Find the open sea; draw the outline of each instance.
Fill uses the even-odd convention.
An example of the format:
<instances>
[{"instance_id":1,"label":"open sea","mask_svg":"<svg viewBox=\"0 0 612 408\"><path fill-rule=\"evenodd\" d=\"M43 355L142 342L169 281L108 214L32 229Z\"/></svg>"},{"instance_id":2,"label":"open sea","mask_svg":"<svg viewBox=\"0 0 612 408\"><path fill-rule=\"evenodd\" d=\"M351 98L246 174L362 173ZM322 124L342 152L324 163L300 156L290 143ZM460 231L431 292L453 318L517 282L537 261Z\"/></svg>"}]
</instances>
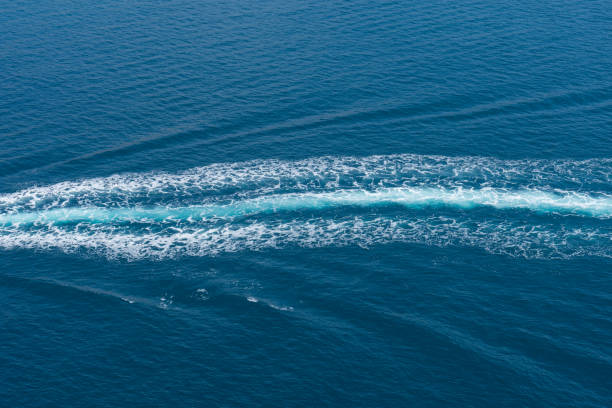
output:
<instances>
[{"instance_id":1,"label":"open sea","mask_svg":"<svg viewBox=\"0 0 612 408\"><path fill-rule=\"evenodd\" d=\"M0 1L0 407L612 407L612 3L608 0L327 1L309 2L290 0Z\"/></svg>"}]
</instances>

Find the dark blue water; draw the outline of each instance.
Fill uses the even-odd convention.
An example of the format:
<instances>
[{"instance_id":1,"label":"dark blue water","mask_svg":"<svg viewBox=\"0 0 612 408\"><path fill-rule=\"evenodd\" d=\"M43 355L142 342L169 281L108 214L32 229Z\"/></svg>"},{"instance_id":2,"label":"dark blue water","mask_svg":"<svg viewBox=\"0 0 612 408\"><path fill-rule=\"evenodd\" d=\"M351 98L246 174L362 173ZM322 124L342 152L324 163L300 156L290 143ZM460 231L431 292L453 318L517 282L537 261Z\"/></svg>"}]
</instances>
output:
<instances>
[{"instance_id":1,"label":"dark blue water","mask_svg":"<svg viewBox=\"0 0 612 408\"><path fill-rule=\"evenodd\" d=\"M24 407L59 406L227 406L606 407L612 404L612 7L609 1L324 2L270 1L118 1L80 2L46 1L0 2L0 405Z\"/></svg>"}]
</instances>

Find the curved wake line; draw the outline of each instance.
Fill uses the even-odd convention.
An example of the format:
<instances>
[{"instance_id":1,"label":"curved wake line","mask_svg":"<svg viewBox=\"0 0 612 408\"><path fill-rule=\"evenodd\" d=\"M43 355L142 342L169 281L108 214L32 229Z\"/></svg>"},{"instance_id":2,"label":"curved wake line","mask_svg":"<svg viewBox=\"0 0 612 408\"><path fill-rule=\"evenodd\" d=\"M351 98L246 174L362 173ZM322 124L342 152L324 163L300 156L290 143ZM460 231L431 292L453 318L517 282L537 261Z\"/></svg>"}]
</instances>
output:
<instances>
[{"instance_id":1,"label":"curved wake line","mask_svg":"<svg viewBox=\"0 0 612 408\"><path fill-rule=\"evenodd\" d=\"M292 247L312 248L358 246L365 248L381 244L398 243L416 244L440 247L475 247L490 253L514 257L545 259L564 259L583 256L612 257L612 236L605 230L582 228L561 228L549 225L525 225L511 222L493 223L486 221L474 221L436 216L410 219L377 217L372 219L355 217L333 220L323 218L303 220L263 222L258 221L245 225L231 223L209 228L192 227L172 228L163 231L139 233L119 232L107 225L92 225L89 229L74 231L55 226L40 230L27 231L16 230L7 235L0 234L0 249L10 250L17 249L59 250L68 253L89 253L113 259L124 259L130 261L145 259L170 259L185 256L214 256L226 253L245 251L259 251Z\"/></svg>"},{"instance_id":2,"label":"curved wake line","mask_svg":"<svg viewBox=\"0 0 612 408\"><path fill-rule=\"evenodd\" d=\"M320 157L296 161L270 160L214 164L177 173L136 173L58 183L0 195L0 249L56 249L69 253L90 252L112 258L139 259L184 256L209 256L229 252L287 247L364 246L397 242L476 247L493 253L530 258L565 258L577 256L612 257L612 236L608 219L612 218L612 159L564 160L505 160L483 157L452 157L400 154L384 156L354 157ZM491 221L477 213L453 213L457 218L434 216L430 212L398 211L402 208L413 210L429 207L464 209L483 207L506 211L529 211L537 213L592 217L596 220L583 220L577 229L555 217L532 224L524 218L526 214L509 212ZM358 208L375 209L384 206L397 206L392 211L350 212ZM322 212L317 219L311 212L342 209L331 214ZM284 214L277 217L255 217L276 212Z\"/></svg>"},{"instance_id":3,"label":"curved wake line","mask_svg":"<svg viewBox=\"0 0 612 408\"><path fill-rule=\"evenodd\" d=\"M352 190L343 190L331 192L273 195L237 201L226 204L214 204L184 207L120 208L86 207L62 208L0 215L0 225L4 226L37 224L94 223L156 222L165 221L184 221L193 222L213 218L227 218L245 216L262 213L284 212L306 210L321 210L345 206L370 207L392 205L399 205L410 208L418 208L436 206L449 206L467 209L479 206L487 206L499 209L523 209L544 213L577 214L594 217L608 218L612 216L612 196L606 195L595 197L584 193L568 192L559 193L525 189L514 191L490 188L474 189L453 189L421 187L409 188L402 187L374 191Z\"/></svg>"},{"instance_id":4,"label":"curved wake line","mask_svg":"<svg viewBox=\"0 0 612 408\"><path fill-rule=\"evenodd\" d=\"M185 205L185 200L192 198L194 203L219 194L237 194L243 197L273 193L328 191L343 189L372 189L402 187L429 186L451 189L461 187L481 188L486 187L514 189L528 188L535 189L548 187L580 191L599 191L610 192L612 184L612 159L564 160L505 160L483 157L452 157L409 154L360 157L336 157L330 156L291 161L273 159L234 163L219 163L175 173L131 173L99 178L63 182L48 186L34 187L12 193L0 194L0 213L80 206L104 207L111 205L135 206L163 204Z\"/></svg>"}]
</instances>

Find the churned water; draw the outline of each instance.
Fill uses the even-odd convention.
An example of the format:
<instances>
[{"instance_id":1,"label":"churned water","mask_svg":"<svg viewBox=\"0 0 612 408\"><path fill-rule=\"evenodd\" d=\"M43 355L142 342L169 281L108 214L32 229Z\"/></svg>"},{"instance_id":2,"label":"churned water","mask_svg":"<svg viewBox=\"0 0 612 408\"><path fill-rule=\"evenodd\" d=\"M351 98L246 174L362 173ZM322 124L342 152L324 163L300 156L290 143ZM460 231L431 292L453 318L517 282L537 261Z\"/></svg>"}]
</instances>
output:
<instances>
[{"instance_id":1,"label":"churned water","mask_svg":"<svg viewBox=\"0 0 612 408\"><path fill-rule=\"evenodd\" d=\"M3 406L231 406L604 407L612 405L612 9L608 1L329 2L320 4L289 1L44 2L0 2L0 396Z\"/></svg>"}]
</instances>

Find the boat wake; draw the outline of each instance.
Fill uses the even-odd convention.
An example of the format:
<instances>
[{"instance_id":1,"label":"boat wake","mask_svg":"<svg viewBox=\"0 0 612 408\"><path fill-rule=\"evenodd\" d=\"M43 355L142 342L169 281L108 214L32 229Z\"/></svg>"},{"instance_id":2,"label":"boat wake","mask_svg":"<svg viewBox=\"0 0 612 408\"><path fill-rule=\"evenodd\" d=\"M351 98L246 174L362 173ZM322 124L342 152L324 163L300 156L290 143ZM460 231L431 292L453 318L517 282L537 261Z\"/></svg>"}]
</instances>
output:
<instances>
[{"instance_id":1,"label":"boat wake","mask_svg":"<svg viewBox=\"0 0 612 408\"><path fill-rule=\"evenodd\" d=\"M212 256L227 252L289 247L363 246L400 242L440 246L473 246L495 253L532 258L564 258L578 256L612 257L612 194L611 189L612 160L605 159L578 161L505 161L491 158L406 155L359 157L326 157L295 161L264 160L241 163L216 164L175 174L161 173L126 174L30 188L0 196L0 248L58 249L68 253L87 251L114 258L135 259L186 256Z\"/></svg>"}]
</instances>

